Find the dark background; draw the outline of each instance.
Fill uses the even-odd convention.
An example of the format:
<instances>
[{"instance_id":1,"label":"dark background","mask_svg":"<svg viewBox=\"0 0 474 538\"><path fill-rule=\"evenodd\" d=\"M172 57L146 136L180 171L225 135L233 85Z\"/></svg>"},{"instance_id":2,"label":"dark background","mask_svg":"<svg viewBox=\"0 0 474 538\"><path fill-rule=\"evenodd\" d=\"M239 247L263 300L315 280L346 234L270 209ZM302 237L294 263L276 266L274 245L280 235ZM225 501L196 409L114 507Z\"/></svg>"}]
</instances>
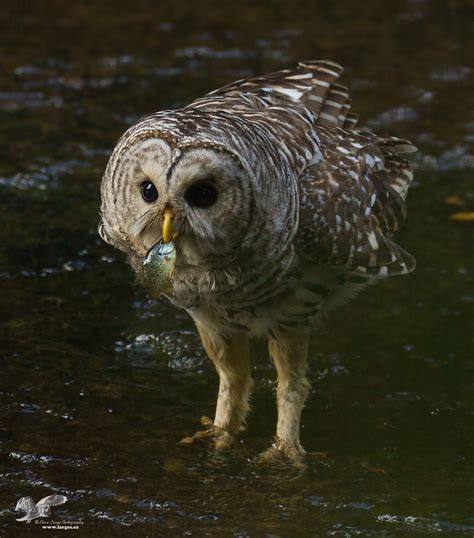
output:
<instances>
[{"instance_id":1,"label":"dark background","mask_svg":"<svg viewBox=\"0 0 474 538\"><path fill-rule=\"evenodd\" d=\"M452 213L474 210L473 169L474 165L473 2L465 1L265 2L106 1L96 2L3 2L0 6L0 527L6 536L37 536L38 526L15 522L14 507L19 496L30 495L36 500L55 492L68 495L68 503L53 510L56 519L83 519L82 536L424 536L441 533L467 537L474 535L473 444L473 223L449 220ZM417 272L376 285L328 319L312 340L310 374L313 390L303 415L302 441L309 453L307 472L261 467L252 459L270 443L275 428L274 372L262 343L255 343L253 413L238 449L218 459L203 446L179 447L176 442L199 427L199 415L212 415L217 384L189 317L161 301L152 301L136 286L124 260L96 237L100 179L109 154L120 134L141 115L166 107L177 107L231 80L275 70L309 59L331 59L343 65L361 123L379 132L410 138L419 148L416 181L408 198L409 217L398 241L418 259Z\"/></svg>"}]
</instances>

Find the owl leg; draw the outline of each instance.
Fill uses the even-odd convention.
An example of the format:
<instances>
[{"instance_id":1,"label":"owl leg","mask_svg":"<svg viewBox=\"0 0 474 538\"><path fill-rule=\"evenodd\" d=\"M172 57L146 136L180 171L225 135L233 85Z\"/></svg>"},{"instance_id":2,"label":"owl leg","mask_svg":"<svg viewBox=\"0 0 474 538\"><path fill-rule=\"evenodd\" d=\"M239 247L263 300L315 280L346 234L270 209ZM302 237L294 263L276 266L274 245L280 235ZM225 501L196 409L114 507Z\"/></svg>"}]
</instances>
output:
<instances>
[{"instance_id":1,"label":"owl leg","mask_svg":"<svg viewBox=\"0 0 474 538\"><path fill-rule=\"evenodd\" d=\"M307 356L309 337L309 330L296 332L278 332L269 337L269 350L276 367L278 380L277 397L278 412L277 433L273 446L260 456L260 461L265 461L277 458L283 454L295 463L301 463L305 452L300 443L300 423L303 406L309 391L309 383L306 377Z\"/></svg>"},{"instance_id":2,"label":"owl leg","mask_svg":"<svg viewBox=\"0 0 474 538\"><path fill-rule=\"evenodd\" d=\"M218 397L214 421L205 432L199 432L193 438L208 437L214 437L217 448L226 448L230 446L237 436L244 421L249 408L249 401L251 386L249 342L247 335L240 333L231 337L223 336L211 326L196 322L197 327L204 347L210 358L214 363L220 378ZM206 418L201 420L206 426Z\"/></svg>"}]
</instances>

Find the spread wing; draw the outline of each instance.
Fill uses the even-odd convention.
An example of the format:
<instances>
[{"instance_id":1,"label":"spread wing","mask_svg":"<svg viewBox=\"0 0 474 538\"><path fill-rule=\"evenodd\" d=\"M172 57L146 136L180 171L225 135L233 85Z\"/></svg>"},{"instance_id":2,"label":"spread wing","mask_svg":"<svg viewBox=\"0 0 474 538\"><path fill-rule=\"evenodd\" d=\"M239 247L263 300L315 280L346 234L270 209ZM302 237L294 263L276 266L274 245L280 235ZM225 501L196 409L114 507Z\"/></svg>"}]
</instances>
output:
<instances>
[{"instance_id":1,"label":"spread wing","mask_svg":"<svg viewBox=\"0 0 474 538\"><path fill-rule=\"evenodd\" d=\"M50 495L43 498L39 501L38 500L37 506L42 506L40 505L49 506L53 506L60 505L66 503L67 499L67 497L63 495L53 494L55 495Z\"/></svg>"},{"instance_id":2,"label":"spread wing","mask_svg":"<svg viewBox=\"0 0 474 538\"><path fill-rule=\"evenodd\" d=\"M31 497L23 497L18 500L18 501L15 508L15 511L21 511L27 513L27 514L36 508L36 505Z\"/></svg>"}]
</instances>

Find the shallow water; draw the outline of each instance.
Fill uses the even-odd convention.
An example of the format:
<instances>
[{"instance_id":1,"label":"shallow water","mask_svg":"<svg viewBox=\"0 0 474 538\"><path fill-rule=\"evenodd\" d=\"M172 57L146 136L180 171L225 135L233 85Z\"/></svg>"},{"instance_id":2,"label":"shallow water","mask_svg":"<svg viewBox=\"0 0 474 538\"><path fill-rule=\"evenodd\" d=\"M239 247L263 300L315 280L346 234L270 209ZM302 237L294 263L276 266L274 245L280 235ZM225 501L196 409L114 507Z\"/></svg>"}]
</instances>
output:
<instances>
[{"instance_id":1,"label":"shallow water","mask_svg":"<svg viewBox=\"0 0 474 538\"><path fill-rule=\"evenodd\" d=\"M435 533L474 537L473 322L472 223L448 220L451 213L474 210L474 88L472 31L473 3L457 1L318 2L311 7L276 1L265 7L200 2L200 8L180 2L100 2L92 7L80 2L34 4L7 0L0 8L0 233L1 362L0 367L0 530L7 536L38 535L37 525L15 522L14 504L25 494L37 499L55 492L67 495L69 502L53 510L54 518L84 521L76 536L427 536ZM100 241L96 232L100 176L116 139L137 117L161 108L180 106L196 96L232 80L292 65L299 59L329 58L344 64L353 93L353 107L374 130L410 138L419 148L417 180L409 197L409 218L398 241L418 259L416 273L379 284L328 318L312 342L310 375L313 389L304 412L302 440L309 453L307 471L265 467L253 463L254 456L269 445L275 424L274 373L262 343L255 343L253 413L238 449L218 459L203 446L177 446L178 439L197 430L200 415L212 415L218 381L204 354L190 318L163 302L150 300L134 281L122 257Z\"/></svg>"}]
</instances>

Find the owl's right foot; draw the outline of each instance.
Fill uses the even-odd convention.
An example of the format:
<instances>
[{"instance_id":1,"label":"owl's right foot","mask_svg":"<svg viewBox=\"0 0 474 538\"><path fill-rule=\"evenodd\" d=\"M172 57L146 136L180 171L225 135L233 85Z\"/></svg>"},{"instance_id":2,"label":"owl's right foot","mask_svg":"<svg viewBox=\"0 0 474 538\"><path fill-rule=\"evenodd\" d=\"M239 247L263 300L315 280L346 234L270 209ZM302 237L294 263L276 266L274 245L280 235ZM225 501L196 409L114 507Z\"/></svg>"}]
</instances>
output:
<instances>
[{"instance_id":1,"label":"owl's right foot","mask_svg":"<svg viewBox=\"0 0 474 538\"><path fill-rule=\"evenodd\" d=\"M228 449L233 445L235 438L229 432L218 426L214 425L213 421L209 417L203 416L201 418L201 423L206 429L197 432L192 436L185 437L179 441L179 444L186 445L201 441L211 441L217 450L224 450Z\"/></svg>"}]
</instances>

